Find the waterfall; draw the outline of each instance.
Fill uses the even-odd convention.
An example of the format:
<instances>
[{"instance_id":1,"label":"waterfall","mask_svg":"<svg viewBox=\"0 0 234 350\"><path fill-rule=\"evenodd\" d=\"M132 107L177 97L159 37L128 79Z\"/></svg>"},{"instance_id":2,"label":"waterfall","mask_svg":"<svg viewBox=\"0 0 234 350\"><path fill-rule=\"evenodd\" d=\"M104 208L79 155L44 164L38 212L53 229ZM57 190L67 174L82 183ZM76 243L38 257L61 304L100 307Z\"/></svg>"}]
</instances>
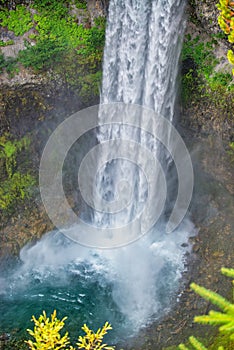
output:
<instances>
[{"instance_id":1,"label":"waterfall","mask_svg":"<svg viewBox=\"0 0 234 350\"><path fill-rule=\"evenodd\" d=\"M158 113L172 120L174 112L176 93L176 79L178 71L178 64L183 37L184 27L184 14L185 0L134 0L110 0L108 23L106 33L106 40L104 58L102 92L102 103L116 102L133 103L152 108Z\"/></svg>"},{"instance_id":2,"label":"waterfall","mask_svg":"<svg viewBox=\"0 0 234 350\"><path fill-rule=\"evenodd\" d=\"M116 278L113 290L113 297L121 311L137 329L148 322L151 318L165 310L173 290L172 285L177 285L183 266L185 251L182 247L188 236L191 227L188 221L178 230L173 232L173 238L165 234L165 224L162 219L143 239L141 232L157 211L157 206L161 207L166 186L160 176L160 163L156 164L157 171L147 177L148 173L141 170L153 166L153 161L145 151L141 159L140 148L149 149L161 162L161 171L167 172L172 161L171 155L166 152L166 146L171 147L170 137L175 134L171 131L175 110L177 95L177 78L182 40L185 27L184 16L185 0L179 0L112 0L110 3L104 57L101 103L99 110L99 129L97 137L100 144L108 142L108 147L102 147L93 158L93 162L97 161L97 174L93 196L93 206L104 209L94 211L92 224L100 228L107 228L108 248L123 243L124 247L102 253L116 273ZM165 141L163 145L145 130L149 129L147 116L151 113L168 119L167 130L158 130L163 124L154 121L150 128ZM125 122L126 114L134 114L135 127ZM147 206L146 219L141 214L145 203L150 196L150 206ZM112 210L114 204L122 199L126 206ZM137 146L132 148L132 139ZM129 194L131 203L127 203ZM133 244L127 244L142 238ZM103 200L110 205L103 205ZM105 240L100 241L100 247ZM128 224L135 220L133 225Z\"/></svg>"},{"instance_id":3,"label":"waterfall","mask_svg":"<svg viewBox=\"0 0 234 350\"><path fill-rule=\"evenodd\" d=\"M131 335L168 311L171 300L178 288L181 275L185 268L185 256L189 249L187 242L192 230L192 224L187 219L179 226L181 216L188 201L186 187L190 169L183 156L184 146L173 127L177 92L178 63L185 24L183 14L186 0L110 0L104 59L102 90L98 118L99 127L97 133L98 144L91 155L91 163L85 156L80 177L85 185L82 194L88 198L87 207L91 208L92 220L87 224L70 219L74 213L63 204L68 202L58 191L62 186L62 165L60 171L55 162L59 156L62 160L68 151L66 141L71 146L77 138L77 129L84 126L79 123L76 115L65 121L66 129L64 135L60 125L56 130L54 139L48 142L42 157L41 173L47 181L40 180L42 197L49 216L54 223L59 218L63 223L67 209L68 217L66 229L49 233L33 246L27 246L22 249L20 256L22 264L4 278L0 292L6 306L0 314L0 320L4 325L8 322L16 328L20 318L23 325L35 311L39 313L47 306L50 312L56 307L73 319L76 331L78 322L87 323L96 329L107 320L111 322L117 339ZM182 203L171 215L176 223L172 234L167 233L166 227L168 195L170 188L168 181L175 185L181 179L176 202ZM82 112L83 120L87 121L86 114L93 116L93 109ZM25 312L22 316L16 317L15 305ZM93 227L98 234L94 245L92 237ZM169 170L175 166L177 171L177 177ZM91 180L96 170L95 181ZM99 237L103 230L106 236Z\"/></svg>"},{"instance_id":4,"label":"waterfall","mask_svg":"<svg viewBox=\"0 0 234 350\"><path fill-rule=\"evenodd\" d=\"M146 184L149 178L143 171L149 158L144 152L145 158L143 162L139 162L139 146L131 151L130 163L127 158L126 145L123 140L129 140L149 150L159 159L164 172L167 177L168 167L172 160L165 148L170 142L171 125L167 124L167 130L159 130L160 126L156 119L151 118L150 130L164 138L164 146L154 139L153 135L145 132L148 126L145 116L146 110L140 110L137 106L132 112L126 107L113 105L113 108L104 111L102 105L120 102L126 105L140 105L152 109L156 116L161 116L173 123L177 93L177 79L179 60L184 29L184 0L168 1L157 0L151 1L133 0L120 1L114 0L110 2L104 58L101 103L99 118L100 129L98 135L99 144L108 140L122 140L118 142L112 142L108 150L102 149L98 156L98 169L100 169L95 186L95 191L100 195L93 198L100 198L110 202L115 201L115 197L121 196L131 188L132 204L115 214L106 213L106 210L95 212L93 221L99 227L113 227L117 228L132 221L134 216L139 218L139 222L133 229L138 230L144 226L143 220L139 214L145 204L149 189ZM159 167L153 175L154 179L150 191L158 212L161 207L166 184L160 178ZM119 119L118 114L134 113L137 127L130 127L123 118ZM148 208L148 218L155 215L155 208ZM126 156L121 160L119 154L123 155L125 150ZM119 187L121 181L125 181L125 186ZM127 203L127 194L122 202ZM120 147L126 148L120 153ZM108 121L113 123L106 127ZM101 208L100 200L97 207Z\"/></svg>"}]
</instances>

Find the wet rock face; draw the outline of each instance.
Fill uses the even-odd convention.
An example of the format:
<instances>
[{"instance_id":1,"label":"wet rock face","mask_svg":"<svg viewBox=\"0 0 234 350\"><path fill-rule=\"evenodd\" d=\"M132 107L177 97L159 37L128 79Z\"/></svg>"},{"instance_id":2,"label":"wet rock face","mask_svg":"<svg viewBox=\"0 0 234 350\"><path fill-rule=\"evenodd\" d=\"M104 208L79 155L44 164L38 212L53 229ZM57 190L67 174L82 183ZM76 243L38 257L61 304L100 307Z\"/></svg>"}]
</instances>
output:
<instances>
[{"instance_id":1,"label":"wet rock face","mask_svg":"<svg viewBox=\"0 0 234 350\"><path fill-rule=\"evenodd\" d=\"M67 117L81 109L87 107L78 94L63 87L51 84L43 85L45 84L27 84L20 86L1 86L0 105L0 136L7 132L17 139L29 134L31 139L30 152L30 159L24 165L25 172L28 170L34 174L38 174L40 159L44 146L53 130ZM38 240L44 233L53 229L53 225L50 221L40 201L38 189L35 188L35 194L30 202L21 203L15 208L13 213L3 214L0 210L0 266L2 260L8 259L11 255L18 256L20 248L28 242ZM3 164L0 158L0 180L5 177ZM18 158L17 162L22 165L25 159ZM97 104L99 101L90 99L90 104Z\"/></svg>"},{"instance_id":2,"label":"wet rock face","mask_svg":"<svg viewBox=\"0 0 234 350\"><path fill-rule=\"evenodd\" d=\"M230 116L232 105L232 101L230 101L230 106L226 105L226 110L222 110L216 107L214 102L208 99L204 99L197 103L192 102L191 105L186 107L181 114L180 124L186 128L193 131L197 136L208 137L211 135L217 138L221 143L227 144L233 140L233 136L234 120ZM217 100L219 97L217 95Z\"/></svg>"},{"instance_id":3,"label":"wet rock face","mask_svg":"<svg viewBox=\"0 0 234 350\"><path fill-rule=\"evenodd\" d=\"M45 233L53 229L54 227L47 216L42 204L38 199L37 203L31 203L31 206L27 208L23 211L14 216L9 220L8 225L0 230L1 234L0 247L0 265L4 267L6 262L11 260L13 256L18 256L20 250L26 243L30 242L34 242L38 239Z\"/></svg>"},{"instance_id":4,"label":"wet rock face","mask_svg":"<svg viewBox=\"0 0 234 350\"><path fill-rule=\"evenodd\" d=\"M93 25L96 17L103 16L105 17L107 14L108 7L109 3L109 0L87 0L87 8L90 14L91 18L91 24Z\"/></svg>"},{"instance_id":5,"label":"wet rock face","mask_svg":"<svg viewBox=\"0 0 234 350\"><path fill-rule=\"evenodd\" d=\"M13 10L15 9L17 5L21 4L28 5L30 4L30 0L3 0L2 2L4 6L6 6L9 10Z\"/></svg>"},{"instance_id":6,"label":"wet rock face","mask_svg":"<svg viewBox=\"0 0 234 350\"><path fill-rule=\"evenodd\" d=\"M218 2L218 0L202 0L204 1L196 0L190 0L190 4L193 8L196 16L203 28L212 33L216 34L220 32L220 29L217 20L219 13L218 9L217 9L216 5Z\"/></svg>"}]
</instances>

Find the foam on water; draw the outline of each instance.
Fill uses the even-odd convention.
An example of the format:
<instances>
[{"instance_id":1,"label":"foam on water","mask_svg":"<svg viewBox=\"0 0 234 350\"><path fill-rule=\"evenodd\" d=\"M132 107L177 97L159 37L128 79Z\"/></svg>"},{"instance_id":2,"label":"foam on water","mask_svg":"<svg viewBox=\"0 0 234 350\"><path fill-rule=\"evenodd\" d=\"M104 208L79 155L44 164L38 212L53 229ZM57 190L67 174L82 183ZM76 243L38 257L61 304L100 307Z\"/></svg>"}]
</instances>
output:
<instances>
[{"instance_id":1,"label":"foam on water","mask_svg":"<svg viewBox=\"0 0 234 350\"><path fill-rule=\"evenodd\" d=\"M188 233L192 231L192 225L188 221L175 232L172 241L171 236L161 232L153 232L143 239L123 248L103 251L83 247L69 240L57 231L49 233L33 246L25 246L20 253L21 263L7 278L2 278L1 291L1 306L2 312L0 316L2 330L6 331L13 328L21 329L23 324L29 326L32 313L38 315L45 309L50 312L57 308L60 316L68 315L70 331L73 337L77 335L77 330L85 321L94 328L108 320L112 323L115 330L111 340L117 341L119 337L126 337L134 335L140 328L145 326L168 311L171 299L178 287L181 274L184 270L185 254L190 249L182 244L187 241Z\"/></svg>"}]
</instances>

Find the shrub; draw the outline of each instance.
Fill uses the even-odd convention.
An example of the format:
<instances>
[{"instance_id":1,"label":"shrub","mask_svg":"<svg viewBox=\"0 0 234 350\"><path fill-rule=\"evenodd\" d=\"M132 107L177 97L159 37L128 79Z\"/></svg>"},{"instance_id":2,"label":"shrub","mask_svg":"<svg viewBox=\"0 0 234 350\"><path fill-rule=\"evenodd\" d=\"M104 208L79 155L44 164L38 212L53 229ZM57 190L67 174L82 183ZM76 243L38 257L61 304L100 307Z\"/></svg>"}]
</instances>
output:
<instances>
[{"instance_id":1,"label":"shrub","mask_svg":"<svg viewBox=\"0 0 234 350\"><path fill-rule=\"evenodd\" d=\"M223 31L228 37L228 41L233 44L234 44L234 4L233 0L220 0L218 4L217 5L218 11L219 9L220 14L218 18L218 22L220 27ZM232 50L229 50L227 54L228 59L231 64L234 65L234 54ZM233 70L233 76L234 74L234 68Z\"/></svg>"},{"instance_id":2,"label":"shrub","mask_svg":"<svg viewBox=\"0 0 234 350\"><path fill-rule=\"evenodd\" d=\"M2 73L5 69L6 71L10 77L15 76L13 75L19 71L17 64L17 59L16 59L12 57L5 58L3 54L0 53L0 73Z\"/></svg>"},{"instance_id":3,"label":"shrub","mask_svg":"<svg viewBox=\"0 0 234 350\"><path fill-rule=\"evenodd\" d=\"M64 326L65 317L61 320L57 319L56 314L56 309L51 316L51 320L47 317L45 311L41 314L37 320L34 315L31 320L35 323L34 330L27 329L28 333L36 340L34 342L31 340L26 341L26 342L31 350L35 350L40 349L40 350L59 349L65 348L69 343L69 338L67 333L63 336L60 335L60 331Z\"/></svg>"},{"instance_id":4,"label":"shrub","mask_svg":"<svg viewBox=\"0 0 234 350\"><path fill-rule=\"evenodd\" d=\"M66 316L61 320L58 319L56 315L56 311L55 309L52 315L51 313L51 318L47 317L45 310L42 315L41 314L37 320L34 315L31 320L35 323L34 330L27 329L28 333L33 337L35 341L27 340L26 342L31 350L46 350L57 349L55 350L64 349L75 350L75 348L70 345L69 337L67 332L63 335L60 333L65 324ZM102 343L103 342L103 338L108 331L112 329L111 325L107 321L104 326L98 329L96 333L89 329L85 323L82 330L87 334L83 336L79 336L77 345L78 349L95 350L99 350L103 349L110 350L114 350L114 348Z\"/></svg>"},{"instance_id":5,"label":"shrub","mask_svg":"<svg viewBox=\"0 0 234 350\"><path fill-rule=\"evenodd\" d=\"M232 343L231 348L225 349L220 343L218 346L218 350L229 350L233 349L232 345L234 340L234 304L230 302L219 294L198 285L194 283L191 284L191 289L208 301L219 308L222 311L215 311L211 310L208 315L196 316L193 321L203 324L207 324L212 325L219 326L219 331L220 333L228 335ZM199 340L192 336L189 339L190 344L191 344L195 350L208 350ZM234 279L234 273L234 269L222 268L221 270L222 274L223 274ZM189 350L189 348L183 344L179 344L179 350ZM234 280L233 281L232 281L234 286Z\"/></svg>"},{"instance_id":6,"label":"shrub","mask_svg":"<svg viewBox=\"0 0 234 350\"><path fill-rule=\"evenodd\" d=\"M102 329L100 327L96 333L88 328L86 324L82 327L82 330L87 334L84 336L79 336L77 345L78 349L95 350L99 350L103 349L110 350L114 350L114 347L111 347L106 344L102 344L103 340L103 338L108 331L112 329L111 325L107 322L106 322Z\"/></svg>"},{"instance_id":7,"label":"shrub","mask_svg":"<svg viewBox=\"0 0 234 350\"><path fill-rule=\"evenodd\" d=\"M61 62L63 55L64 51L64 47L54 40L48 39L39 40L35 46L33 46L26 42L26 50L20 51L18 60L27 68L32 67L37 71L50 68L54 64Z\"/></svg>"}]
</instances>

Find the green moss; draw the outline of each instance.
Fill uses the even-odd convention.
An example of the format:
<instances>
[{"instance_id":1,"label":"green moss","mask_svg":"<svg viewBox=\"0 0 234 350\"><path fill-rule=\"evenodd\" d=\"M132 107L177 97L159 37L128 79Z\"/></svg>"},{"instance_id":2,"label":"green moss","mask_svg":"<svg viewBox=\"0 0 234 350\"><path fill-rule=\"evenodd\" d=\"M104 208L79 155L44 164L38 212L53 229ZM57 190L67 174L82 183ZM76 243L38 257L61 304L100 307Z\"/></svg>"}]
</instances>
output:
<instances>
[{"instance_id":1,"label":"green moss","mask_svg":"<svg viewBox=\"0 0 234 350\"><path fill-rule=\"evenodd\" d=\"M30 197L31 194L30 189L35 183L35 180L33 176L29 174L21 174L20 172L16 172L11 176L13 177L9 178L2 182L0 186L0 210L5 210L7 211L11 209L13 205L17 202L25 199Z\"/></svg>"},{"instance_id":2,"label":"green moss","mask_svg":"<svg viewBox=\"0 0 234 350\"><path fill-rule=\"evenodd\" d=\"M74 50L67 54L64 58L60 64L54 67L54 73L60 76L66 86L67 86L77 93L82 99L83 103L90 101L90 98L95 98L99 96L101 83L102 74L101 69L102 58L102 54L101 50L98 54L87 55L87 56L80 54L75 50Z\"/></svg>"},{"instance_id":3,"label":"green moss","mask_svg":"<svg viewBox=\"0 0 234 350\"><path fill-rule=\"evenodd\" d=\"M0 210L8 212L13 208L16 203L30 197L31 193L31 189L35 182L35 178L28 172L23 174L19 169L19 165L17 159L17 157L29 148L30 142L29 137L24 137L18 140L13 140L9 134L6 134L0 137L0 154L1 168L2 168L0 176Z\"/></svg>"},{"instance_id":4,"label":"green moss","mask_svg":"<svg viewBox=\"0 0 234 350\"><path fill-rule=\"evenodd\" d=\"M98 71L98 72L91 74L85 75L84 79L82 81L81 88L79 94L83 99L84 102L88 102L88 100L86 100L90 98L90 96L98 96L100 91L101 81L102 74L101 71Z\"/></svg>"}]
</instances>

